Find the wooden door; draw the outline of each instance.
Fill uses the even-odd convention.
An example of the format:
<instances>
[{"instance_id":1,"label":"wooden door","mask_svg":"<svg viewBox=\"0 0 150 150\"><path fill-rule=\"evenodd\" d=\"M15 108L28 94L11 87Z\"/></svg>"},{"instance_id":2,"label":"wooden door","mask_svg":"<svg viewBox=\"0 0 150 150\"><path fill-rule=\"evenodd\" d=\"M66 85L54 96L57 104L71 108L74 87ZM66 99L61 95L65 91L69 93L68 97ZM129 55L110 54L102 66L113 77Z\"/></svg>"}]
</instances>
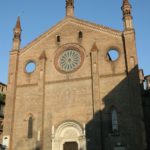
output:
<instances>
[{"instance_id":1,"label":"wooden door","mask_svg":"<svg viewBox=\"0 0 150 150\"><path fill-rule=\"evenodd\" d=\"M78 144L75 142L66 142L65 144L64 142L63 149L64 150L78 150Z\"/></svg>"}]
</instances>

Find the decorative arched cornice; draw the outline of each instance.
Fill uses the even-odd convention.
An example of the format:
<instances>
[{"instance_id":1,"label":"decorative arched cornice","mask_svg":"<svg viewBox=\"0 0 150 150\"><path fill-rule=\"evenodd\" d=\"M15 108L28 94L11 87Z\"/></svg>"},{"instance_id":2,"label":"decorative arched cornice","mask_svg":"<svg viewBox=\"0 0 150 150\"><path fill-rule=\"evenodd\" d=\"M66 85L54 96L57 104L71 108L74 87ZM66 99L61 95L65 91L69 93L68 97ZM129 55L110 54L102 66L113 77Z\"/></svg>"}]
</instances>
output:
<instances>
[{"instance_id":1,"label":"decorative arched cornice","mask_svg":"<svg viewBox=\"0 0 150 150\"><path fill-rule=\"evenodd\" d=\"M81 125L76 121L69 121L71 120L63 122L57 126L55 134L55 137L59 137L63 131L64 130L70 127L72 127L77 131L79 135L82 135L83 133L83 129Z\"/></svg>"}]
</instances>

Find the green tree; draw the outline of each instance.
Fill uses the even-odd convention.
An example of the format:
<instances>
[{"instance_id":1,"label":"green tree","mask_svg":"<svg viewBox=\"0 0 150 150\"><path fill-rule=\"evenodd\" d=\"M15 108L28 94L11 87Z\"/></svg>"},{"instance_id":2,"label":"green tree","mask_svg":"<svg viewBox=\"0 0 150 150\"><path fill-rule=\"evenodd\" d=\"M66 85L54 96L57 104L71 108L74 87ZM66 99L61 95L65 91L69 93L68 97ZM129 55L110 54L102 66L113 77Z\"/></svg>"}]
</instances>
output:
<instances>
[{"instance_id":1,"label":"green tree","mask_svg":"<svg viewBox=\"0 0 150 150\"><path fill-rule=\"evenodd\" d=\"M0 103L5 103L5 96L6 98L5 94L0 93Z\"/></svg>"}]
</instances>

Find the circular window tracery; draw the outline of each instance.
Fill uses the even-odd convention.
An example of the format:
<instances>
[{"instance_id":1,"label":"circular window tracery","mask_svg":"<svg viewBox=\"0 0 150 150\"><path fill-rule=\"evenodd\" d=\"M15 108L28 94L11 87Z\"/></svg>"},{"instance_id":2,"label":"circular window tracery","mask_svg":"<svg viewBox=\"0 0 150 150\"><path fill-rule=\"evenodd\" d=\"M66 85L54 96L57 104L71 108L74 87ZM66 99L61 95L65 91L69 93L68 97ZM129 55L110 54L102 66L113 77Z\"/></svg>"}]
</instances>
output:
<instances>
[{"instance_id":1,"label":"circular window tracery","mask_svg":"<svg viewBox=\"0 0 150 150\"><path fill-rule=\"evenodd\" d=\"M119 53L117 49L109 49L107 53L107 57L109 61L116 61L119 57Z\"/></svg>"},{"instance_id":2,"label":"circular window tracery","mask_svg":"<svg viewBox=\"0 0 150 150\"><path fill-rule=\"evenodd\" d=\"M36 67L36 65L34 61L30 61L26 64L25 69L26 73L31 73L35 71Z\"/></svg>"},{"instance_id":3,"label":"circular window tracery","mask_svg":"<svg viewBox=\"0 0 150 150\"><path fill-rule=\"evenodd\" d=\"M59 65L62 70L67 72L71 72L72 71L80 66L81 60L80 52L76 50L72 49L67 49L69 50L65 50L64 53L63 51L59 58Z\"/></svg>"},{"instance_id":4,"label":"circular window tracery","mask_svg":"<svg viewBox=\"0 0 150 150\"><path fill-rule=\"evenodd\" d=\"M58 49L55 57L55 66L58 71L62 73L71 73L77 70L78 69L79 69L83 62L83 58L84 54L83 52L83 48L76 44L67 44L63 46Z\"/></svg>"}]
</instances>

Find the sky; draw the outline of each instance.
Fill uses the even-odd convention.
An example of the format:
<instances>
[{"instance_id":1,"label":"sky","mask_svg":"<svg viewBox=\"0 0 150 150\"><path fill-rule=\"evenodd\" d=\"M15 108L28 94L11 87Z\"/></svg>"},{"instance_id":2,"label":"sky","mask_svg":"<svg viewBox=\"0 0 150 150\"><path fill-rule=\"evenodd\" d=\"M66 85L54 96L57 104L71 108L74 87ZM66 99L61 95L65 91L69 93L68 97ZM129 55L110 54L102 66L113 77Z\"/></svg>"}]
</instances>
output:
<instances>
[{"instance_id":1,"label":"sky","mask_svg":"<svg viewBox=\"0 0 150 150\"><path fill-rule=\"evenodd\" d=\"M16 23L17 17L20 16L21 18L22 33L21 40L22 38L21 44L21 48L23 47L39 36L44 32L45 32L65 17L65 0L0 0L0 82L7 83L8 76L9 54L11 50L12 46L13 33L13 29ZM121 10L122 0L75 0L75 17L95 23L101 25L122 31L123 31L122 11ZM136 33L136 45L138 58L139 68L144 70L145 75L150 75L150 15L150 0L129 0L132 6L132 10L133 22Z\"/></svg>"}]
</instances>

